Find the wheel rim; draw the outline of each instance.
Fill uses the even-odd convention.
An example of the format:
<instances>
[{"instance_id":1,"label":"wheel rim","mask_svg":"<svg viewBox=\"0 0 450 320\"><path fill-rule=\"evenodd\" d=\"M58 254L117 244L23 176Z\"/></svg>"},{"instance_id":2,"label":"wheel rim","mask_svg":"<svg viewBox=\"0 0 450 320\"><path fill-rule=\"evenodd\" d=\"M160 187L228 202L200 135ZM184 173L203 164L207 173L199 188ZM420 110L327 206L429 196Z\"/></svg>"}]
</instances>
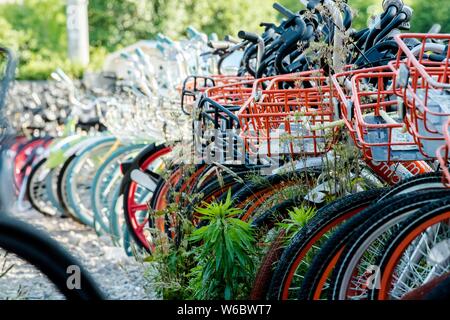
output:
<instances>
[{"instance_id":1,"label":"wheel rim","mask_svg":"<svg viewBox=\"0 0 450 320\"><path fill-rule=\"evenodd\" d=\"M144 212L144 215L148 216L148 210L150 209L148 203L138 203L136 199L138 198L142 201L142 196L137 196L139 186L135 181L131 181L128 194L126 196L127 214L132 226L132 230L131 230L141 243L146 249L151 249L151 246L148 242L148 240L144 233L144 229L148 222L148 217L145 218L143 222L139 221L138 216L140 212ZM159 158L170 153L172 149L170 147L166 147L153 154L140 165L140 169L144 171L154 163Z\"/></svg>"},{"instance_id":2,"label":"wheel rim","mask_svg":"<svg viewBox=\"0 0 450 320\"><path fill-rule=\"evenodd\" d=\"M29 184L30 191L29 189L30 200L39 212L50 216L54 216L58 213L58 209L54 207L52 201L48 196L50 191L48 189L51 182L51 176L49 171L41 181L39 179L41 175L46 169L45 164L45 160L43 160L37 164L39 166L33 174L28 178L30 179Z\"/></svg>"},{"instance_id":3,"label":"wheel rim","mask_svg":"<svg viewBox=\"0 0 450 320\"><path fill-rule=\"evenodd\" d=\"M343 284L340 290L339 299L345 300L351 297L353 299L369 299L368 295L370 287L367 283L367 272L370 266L374 266L380 253L384 248L384 246L391 237L393 233L392 233L401 221L414 212L406 212L388 222L388 230L384 224L382 230L378 229L369 231L372 233L367 239L358 245L358 248L349 262L343 276Z\"/></svg>"},{"instance_id":4,"label":"wheel rim","mask_svg":"<svg viewBox=\"0 0 450 320\"><path fill-rule=\"evenodd\" d=\"M67 193L69 202L74 212L82 222L89 226L94 227L94 219L91 206L92 205L91 198L91 193L92 181L100 164L96 159L110 150L110 149L114 142L109 141L103 143L89 151L86 155L74 163L71 167L68 183L67 185L68 191Z\"/></svg>"},{"instance_id":5,"label":"wheel rim","mask_svg":"<svg viewBox=\"0 0 450 320\"><path fill-rule=\"evenodd\" d=\"M412 230L397 246L387 262L382 274L377 297L380 300L386 300L392 298L401 298L402 289L415 289L411 286L420 286L420 281L429 278L436 272L436 276L449 272L450 268L448 261L441 270L436 270L427 260L422 258L429 256L429 252L419 252L420 260L414 263L417 266L413 266L405 255L410 254L413 247L419 243L412 243L424 240L428 241L427 237L421 237L424 232L435 226L441 228L438 232L435 231L436 235L440 235L448 241L450 234L450 228L449 224L450 218L450 211L448 211L421 223ZM398 282L402 272L400 271L408 271L410 277L416 277L408 279L410 284ZM429 243L425 243L428 251L431 248ZM414 268L419 265L419 261L422 265L420 269ZM439 238L433 236L433 241L436 242ZM407 265L402 263L408 261ZM428 274L425 278L423 274Z\"/></svg>"}]
</instances>

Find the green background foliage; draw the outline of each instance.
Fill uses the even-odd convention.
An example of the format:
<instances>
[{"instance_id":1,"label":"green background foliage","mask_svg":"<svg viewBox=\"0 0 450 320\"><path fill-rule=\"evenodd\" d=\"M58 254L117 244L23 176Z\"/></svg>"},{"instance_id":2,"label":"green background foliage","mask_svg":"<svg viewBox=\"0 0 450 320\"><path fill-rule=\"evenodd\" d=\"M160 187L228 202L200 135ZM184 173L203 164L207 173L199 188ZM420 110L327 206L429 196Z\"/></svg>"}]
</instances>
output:
<instances>
[{"instance_id":1,"label":"green background foliage","mask_svg":"<svg viewBox=\"0 0 450 320\"><path fill-rule=\"evenodd\" d=\"M108 53L133 43L140 39L149 39L161 32L173 38L183 36L187 26L191 25L208 33L215 32L220 36L231 34L235 35L241 29L258 32L260 21L275 21L278 17L276 12L271 8L273 0L228 0L224 1L194 0L89 0L90 37L92 60L90 69L99 69L104 56ZM81 68L70 63L66 58L67 44L65 6L65 0L24 0L17 4L0 4L0 43L11 47L20 53L20 67L18 76L21 78L34 79L46 78L56 67L61 67L73 75L79 76L82 72ZM447 0L404 0L416 10L412 23L413 31L426 32L435 23L440 23L443 28L442 32L450 32L450 6ZM354 23L356 28L365 27L369 15L380 12L382 0L349 0L350 5L359 13ZM279 0L285 5L293 10L299 10L303 7L298 0Z\"/></svg>"}]
</instances>

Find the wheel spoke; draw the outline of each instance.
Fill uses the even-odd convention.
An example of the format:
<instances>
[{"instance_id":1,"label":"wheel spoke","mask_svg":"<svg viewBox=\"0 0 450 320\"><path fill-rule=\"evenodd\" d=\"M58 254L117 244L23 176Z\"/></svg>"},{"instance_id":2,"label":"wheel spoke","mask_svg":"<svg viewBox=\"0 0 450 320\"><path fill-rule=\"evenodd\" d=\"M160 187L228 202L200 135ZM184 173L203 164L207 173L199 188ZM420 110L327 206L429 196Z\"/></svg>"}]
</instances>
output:
<instances>
[{"instance_id":1,"label":"wheel spoke","mask_svg":"<svg viewBox=\"0 0 450 320\"><path fill-rule=\"evenodd\" d=\"M146 204L135 204L130 206L131 211L144 211L148 210L148 205Z\"/></svg>"}]
</instances>

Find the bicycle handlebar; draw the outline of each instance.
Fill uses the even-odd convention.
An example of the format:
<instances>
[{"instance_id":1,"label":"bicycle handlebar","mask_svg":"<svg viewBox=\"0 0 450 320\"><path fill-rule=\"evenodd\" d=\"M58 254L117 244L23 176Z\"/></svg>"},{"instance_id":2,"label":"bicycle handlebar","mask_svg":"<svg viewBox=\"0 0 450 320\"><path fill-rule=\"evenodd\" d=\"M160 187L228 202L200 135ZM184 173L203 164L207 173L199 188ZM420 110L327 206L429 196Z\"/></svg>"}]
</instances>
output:
<instances>
[{"instance_id":1,"label":"bicycle handlebar","mask_svg":"<svg viewBox=\"0 0 450 320\"><path fill-rule=\"evenodd\" d=\"M227 50L234 45L232 42L224 41L209 41L208 44L209 47L215 50Z\"/></svg>"},{"instance_id":2,"label":"bicycle handlebar","mask_svg":"<svg viewBox=\"0 0 450 320\"><path fill-rule=\"evenodd\" d=\"M345 30L351 29L349 28L351 27L353 20L353 15L351 9L348 5L345 4L343 9L344 13L343 23Z\"/></svg>"},{"instance_id":3,"label":"bicycle handlebar","mask_svg":"<svg viewBox=\"0 0 450 320\"><path fill-rule=\"evenodd\" d=\"M239 30L238 37L241 39L249 41L255 44L259 42L260 36L255 33L248 32L241 30L240 32Z\"/></svg>"},{"instance_id":4,"label":"bicycle handlebar","mask_svg":"<svg viewBox=\"0 0 450 320\"><path fill-rule=\"evenodd\" d=\"M276 2L276 3L273 4L273 8L279 12L279 13L283 15L289 19L293 18L295 15L294 13L282 5Z\"/></svg>"},{"instance_id":5,"label":"bicycle handlebar","mask_svg":"<svg viewBox=\"0 0 450 320\"><path fill-rule=\"evenodd\" d=\"M440 33L440 32L442 28L443 27L439 24L434 24L427 33L432 34Z\"/></svg>"},{"instance_id":6,"label":"bicycle handlebar","mask_svg":"<svg viewBox=\"0 0 450 320\"><path fill-rule=\"evenodd\" d=\"M387 11L389 7L394 6L396 7L398 11L402 10L404 4L402 0L384 0L382 6L384 11Z\"/></svg>"},{"instance_id":7,"label":"bicycle handlebar","mask_svg":"<svg viewBox=\"0 0 450 320\"><path fill-rule=\"evenodd\" d=\"M264 39L260 36L254 33L252 33L246 32L241 30L238 34L240 38L257 44L257 61L256 70L258 70L261 65L262 64L265 51L265 44Z\"/></svg>"},{"instance_id":8,"label":"bicycle handlebar","mask_svg":"<svg viewBox=\"0 0 450 320\"><path fill-rule=\"evenodd\" d=\"M402 9L402 11L406 16L406 21L410 21L413 15L413 9L410 7L406 5L404 5Z\"/></svg>"},{"instance_id":9,"label":"bicycle handlebar","mask_svg":"<svg viewBox=\"0 0 450 320\"><path fill-rule=\"evenodd\" d=\"M290 73L290 70L286 69L283 65L283 61L285 57L291 53L293 48L297 46L298 41L310 39L309 38L313 35L315 27L314 23L308 19L305 23L304 19L298 18L299 22L296 29L292 35L286 39L285 43L278 49L276 55L274 64L276 69L279 73L284 74Z\"/></svg>"}]
</instances>

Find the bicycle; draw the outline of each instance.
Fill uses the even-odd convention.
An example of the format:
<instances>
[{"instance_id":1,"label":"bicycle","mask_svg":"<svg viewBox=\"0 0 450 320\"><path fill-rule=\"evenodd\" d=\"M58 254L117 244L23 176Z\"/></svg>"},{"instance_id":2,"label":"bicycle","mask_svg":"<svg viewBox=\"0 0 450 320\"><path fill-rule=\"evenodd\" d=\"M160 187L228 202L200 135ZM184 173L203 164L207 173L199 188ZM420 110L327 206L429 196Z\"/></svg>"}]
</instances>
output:
<instances>
[{"instance_id":1,"label":"bicycle","mask_svg":"<svg viewBox=\"0 0 450 320\"><path fill-rule=\"evenodd\" d=\"M67 299L76 300L99 300L104 299L104 295L91 277L76 259L71 256L57 243L45 235L26 224L16 220L8 216L3 212L2 199L0 205L2 212L0 216L0 248L21 258L31 264L42 272L60 291ZM0 109L3 115L3 110L6 95L10 81L13 79L15 70L15 59L13 53L8 49L1 47L0 51L5 58L7 65L2 80L0 92ZM80 279L82 287L71 290L67 284L69 267L77 266L80 271ZM0 168L3 168L3 147L8 144L8 138L2 135L1 140L2 144L0 150Z\"/></svg>"}]
</instances>

